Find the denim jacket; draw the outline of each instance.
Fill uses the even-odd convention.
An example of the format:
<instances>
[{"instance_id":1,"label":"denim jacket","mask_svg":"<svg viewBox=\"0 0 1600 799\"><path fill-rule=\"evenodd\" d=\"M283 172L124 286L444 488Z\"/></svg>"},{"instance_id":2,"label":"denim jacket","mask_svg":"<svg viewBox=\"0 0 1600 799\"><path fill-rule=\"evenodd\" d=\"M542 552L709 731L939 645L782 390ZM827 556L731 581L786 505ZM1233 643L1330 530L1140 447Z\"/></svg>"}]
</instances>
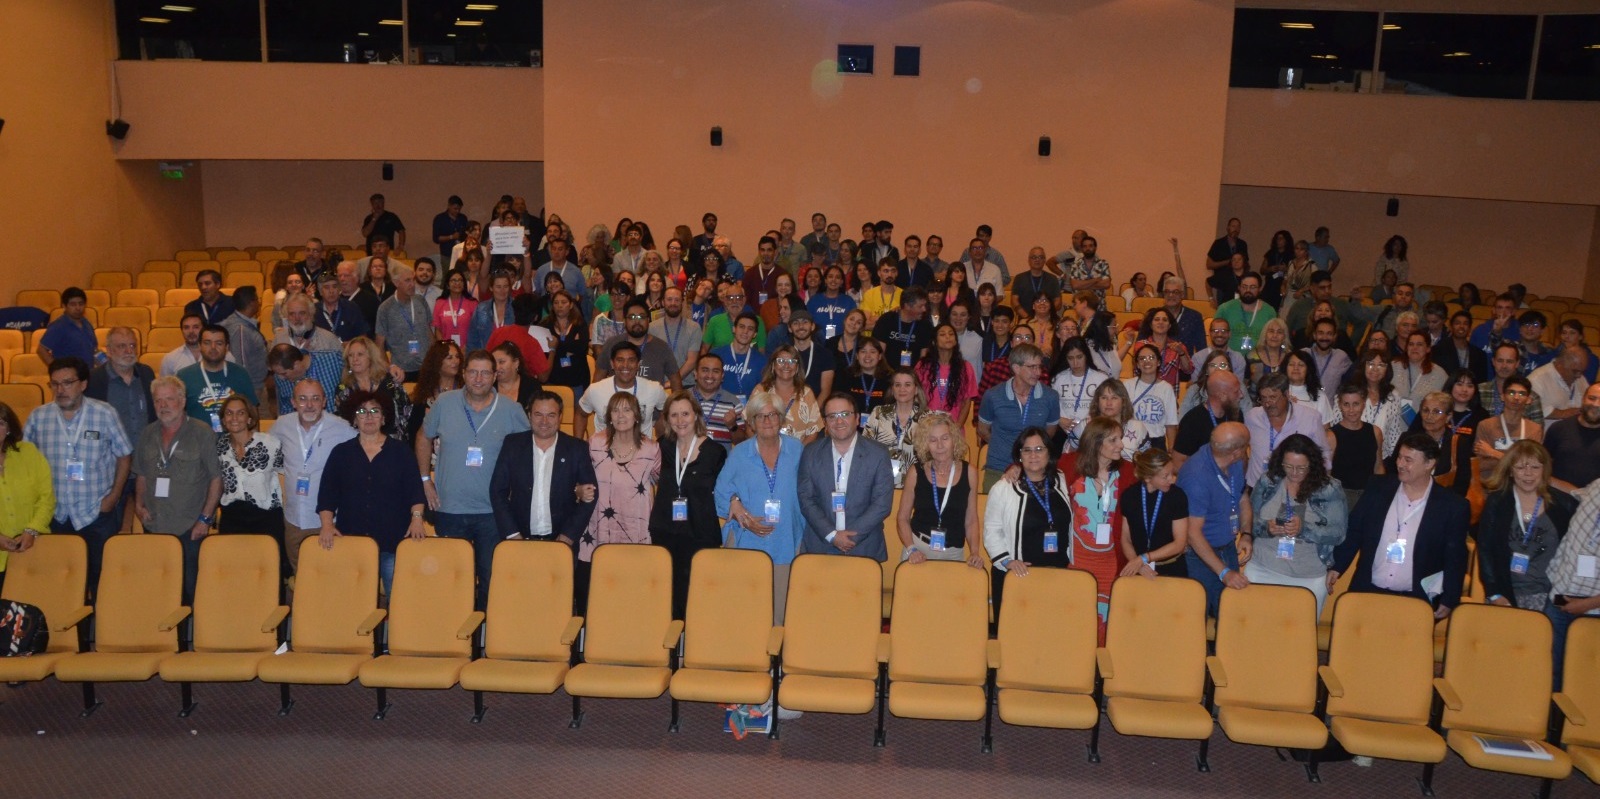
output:
<instances>
[{"instance_id":1,"label":"denim jacket","mask_svg":"<svg viewBox=\"0 0 1600 799\"><path fill-rule=\"evenodd\" d=\"M1343 489L1338 480L1330 477L1330 482L1311 495L1306 504L1299 538L1315 545L1320 560L1331 568L1334 550L1345 538L1348 519L1348 510ZM1265 517L1263 509L1281 488L1283 480L1264 475L1255 485L1251 494L1251 502L1254 513L1252 533L1256 539L1270 538L1268 525L1273 520Z\"/></svg>"}]
</instances>

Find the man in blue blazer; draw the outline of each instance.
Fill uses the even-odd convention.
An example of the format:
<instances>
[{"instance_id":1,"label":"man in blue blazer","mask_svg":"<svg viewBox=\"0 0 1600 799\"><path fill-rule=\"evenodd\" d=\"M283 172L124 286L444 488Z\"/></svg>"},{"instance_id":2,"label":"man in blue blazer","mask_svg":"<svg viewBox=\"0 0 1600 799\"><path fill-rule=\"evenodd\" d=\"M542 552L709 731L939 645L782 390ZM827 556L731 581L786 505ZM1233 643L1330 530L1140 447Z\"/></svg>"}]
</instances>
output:
<instances>
[{"instance_id":1,"label":"man in blue blazer","mask_svg":"<svg viewBox=\"0 0 1600 799\"><path fill-rule=\"evenodd\" d=\"M595 508L596 474L585 442L560 431L563 401L557 394L541 390L532 395L529 414L531 430L506 436L495 464L490 483L491 501L498 530L506 539L516 536L537 540L559 539L572 546L584 530Z\"/></svg>"},{"instance_id":2,"label":"man in blue blazer","mask_svg":"<svg viewBox=\"0 0 1600 799\"><path fill-rule=\"evenodd\" d=\"M1334 555L1334 565L1328 576L1330 586L1355 562L1356 571L1349 590L1360 592L1393 593L1423 599L1436 608L1435 618L1445 618L1460 602L1467 562L1466 540L1470 522L1470 508L1465 498L1434 483L1434 468L1440 456L1439 444L1423 432L1404 435L1396 449L1396 476L1382 476L1370 484L1350 514L1348 533Z\"/></svg>"},{"instance_id":3,"label":"man in blue blazer","mask_svg":"<svg viewBox=\"0 0 1600 799\"><path fill-rule=\"evenodd\" d=\"M883 524L891 511L894 491L890 455L884 446L860 434L855 404L848 394L836 393L829 397L823 407L827 435L806 446L802 454L799 470L798 498L807 527L802 546L803 552L862 556L884 561L888 555Z\"/></svg>"}]
</instances>

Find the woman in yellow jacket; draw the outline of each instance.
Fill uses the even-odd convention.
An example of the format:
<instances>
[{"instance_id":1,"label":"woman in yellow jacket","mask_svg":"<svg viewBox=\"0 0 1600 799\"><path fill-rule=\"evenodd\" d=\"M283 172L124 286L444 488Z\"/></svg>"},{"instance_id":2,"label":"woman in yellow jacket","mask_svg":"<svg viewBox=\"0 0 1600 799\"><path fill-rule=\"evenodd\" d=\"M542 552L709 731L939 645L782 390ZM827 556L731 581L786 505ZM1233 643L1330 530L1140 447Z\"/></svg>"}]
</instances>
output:
<instances>
[{"instance_id":1,"label":"woman in yellow jacket","mask_svg":"<svg viewBox=\"0 0 1600 799\"><path fill-rule=\"evenodd\" d=\"M34 445L22 440L23 427L14 410L4 403L0 403L0 587L4 582L4 571L11 552L27 552L40 534L48 533L55 508L55 500L49 463Z\"/></svg>"}]
</instances>

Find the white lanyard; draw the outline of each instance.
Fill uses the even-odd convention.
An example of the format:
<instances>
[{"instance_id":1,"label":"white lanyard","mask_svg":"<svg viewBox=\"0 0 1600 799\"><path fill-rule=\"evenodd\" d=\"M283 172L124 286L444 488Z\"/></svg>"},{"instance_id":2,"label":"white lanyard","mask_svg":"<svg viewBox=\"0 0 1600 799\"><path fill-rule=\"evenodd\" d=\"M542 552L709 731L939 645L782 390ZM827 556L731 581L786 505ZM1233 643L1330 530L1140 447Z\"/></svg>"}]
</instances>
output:
<instances>
[{"instance_id":1,"label":"white lanyard","mask_svg":"<svg viewBox=\"0 0 1600 799\"><path fill-rule=\"evenodd\" d=\"M687 458L683 457L681 449L675 448L675 465L676 483L679 495L683 496L683 480L688 467L695 460L700 440L696 438L691 442L688 453Z\"/></svg>"}]
</instances>

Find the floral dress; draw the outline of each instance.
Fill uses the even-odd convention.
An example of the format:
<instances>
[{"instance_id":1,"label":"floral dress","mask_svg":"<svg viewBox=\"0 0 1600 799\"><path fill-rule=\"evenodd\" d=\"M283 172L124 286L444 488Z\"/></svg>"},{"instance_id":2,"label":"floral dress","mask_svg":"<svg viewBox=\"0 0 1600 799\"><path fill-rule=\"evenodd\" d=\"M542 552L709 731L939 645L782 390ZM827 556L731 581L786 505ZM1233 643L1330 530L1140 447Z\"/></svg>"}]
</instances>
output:
<instances>
[{"instance_id":1,"label":"floral dress","mask_svg":"<svg viewBox=\"0 0 1600 799\"><path fill-rule=\"evenodd\" d=\"M578 543L579 560L591 562L595 548L606 543L650 543L649 519L653 502L653 490L660 476L661 454L656 441L645 438L637 452L626 463L617 461L608 445L606 432L602 431L593 435L588 442L597 480L596 506L588 524Z\"/></svg>"}]
</instances>

